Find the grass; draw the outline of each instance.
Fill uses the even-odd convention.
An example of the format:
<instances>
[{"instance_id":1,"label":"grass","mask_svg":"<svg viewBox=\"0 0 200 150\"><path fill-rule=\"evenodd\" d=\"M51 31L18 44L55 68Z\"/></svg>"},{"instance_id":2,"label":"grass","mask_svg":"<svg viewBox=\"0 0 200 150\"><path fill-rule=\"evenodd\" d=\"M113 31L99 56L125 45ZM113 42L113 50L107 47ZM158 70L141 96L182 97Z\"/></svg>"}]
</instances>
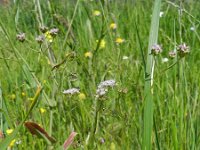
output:
<instances>
[{"instance_id":1,"label":"grass","mask_svg":"<svg viewBox=\"0 0 200 150\"><path fill-rule=\"evenodd\" d=\"M152 53L152 47L153 45L159 43L157 42L158 38L159 21L159 17L161 5L161 1L160 0L156 0L154 5L154 9L152 17L150 33L149 40L147 55L147 59L145 67L145 77L144 96L144 102L145 100L144 107L144 122L143 141L143 150L150 149L151 149L152 130L153 128L153 109L154 105L153 100L153 80L154 76L155 60L155 56L150 54ZM157 143L158 149L160 149L160 148L158 140L157 139ZM156 138L158 138L157 135L157 129L156 131L155 129L156 136ZM155 128L156 129L156 123L154 123Z\"/></svg>"},{"instance_id":2,"label":"grass","mask_svg":"<svg viewBox=\"0 0 200 150\"><path fill-rule=\"evenodd\" d=\"M37 0L29 1L18 0L5 6L1 4L0 13L0 97L1 103L0 107L1 130L5 137L0 139L0 149L6 149L15 138L14 144L10 149L62 149L63 144L70 143L69 135L76 135L69 149L189 149L200 149L200 134L199 130L200 120L199 97L200 74L199 70L200 44L199 26L200 20L199 10L200 2L196 1L186 2L178 2L162 1L161 6L154 4L160 4L159 0L145 2L141 1L128 0L123 2L119 1L91 1L87 0L67 1L41 1ZM41 24L50 28L57 27L59 31L52 43L45 41L40 45L34 38L42 34L40 30ZM111 79L115 80L116 84L113 88L105 87L108 91L105 95L97 97L96 91L100 82ZM184 42L190 47L190 53L181 58L178 54L173 59L169 59L169 51L179 52L177 46ZM155 56L150 53L154 44L161 44L163 49L161 54ZM72 95L63 94L63 91L71 88L79 88L81 93ZM19 42L15 36L20 32L26 33L26 38L24 42ZM31 126L25 126L24 122L33 122L40 125L42 129ZM51 137L57 139L55 143L48 140L43 130ZM111 22L118 26L114 31L110 27ZM94 16L95 9L101 12L100 16ZM93 57L85 57L85 52L90 52ZM123 43L116 43L116 38L121 38ZM12 134L8 135L6 131L13 128ZM41 92L37 93L38 86L42 88ZM31 134L30 129L34 130L36 135ZM163 16L159 17L160 11L164 12ZM162 62L163 58L168 58L167 62ZM105 47L101 44L104 39Z\"/></svg>"}]
</instances>

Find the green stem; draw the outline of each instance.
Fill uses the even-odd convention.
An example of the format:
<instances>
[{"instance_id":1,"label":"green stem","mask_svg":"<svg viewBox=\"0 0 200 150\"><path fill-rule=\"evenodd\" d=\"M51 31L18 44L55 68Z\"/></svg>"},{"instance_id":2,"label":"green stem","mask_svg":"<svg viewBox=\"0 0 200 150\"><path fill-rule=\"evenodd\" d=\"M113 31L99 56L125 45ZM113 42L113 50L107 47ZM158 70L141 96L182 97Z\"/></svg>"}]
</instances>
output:
<instances>
[{"instance_id":1,"label":"green stem","mask_svg":"<svg viewBox=\"0 0 200 150\"><path fill-rule=\"evenodd\" d=\"M144 121L143 140L142 149L145 150L151 150L152 144L152 139L153 121L153 77L155 60L154 59L152 54L151 56L151 50L153 45L156 44L157 44L158 33L159 25L159 16L161 4L161 0L155 0L154 4L154 8L152 17L151 26L150 32L148 49L147 56L145 75L145 80L144 93L145 97L144 106Z\"/></svg>"}]
</instances>

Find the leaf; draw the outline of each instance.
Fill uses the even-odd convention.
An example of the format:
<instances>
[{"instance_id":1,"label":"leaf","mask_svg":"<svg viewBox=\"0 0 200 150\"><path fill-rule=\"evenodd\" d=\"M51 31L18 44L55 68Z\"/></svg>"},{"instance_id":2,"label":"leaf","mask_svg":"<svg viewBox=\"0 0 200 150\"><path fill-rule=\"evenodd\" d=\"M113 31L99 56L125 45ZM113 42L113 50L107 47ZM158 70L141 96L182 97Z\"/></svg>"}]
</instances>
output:
<instances>
[{"instance_id":1,"label":"leaf","mask_svg":"<svg viewBox=\"0 0 200 150\"><path fill-rule=\"evenodd\" d=\"M161 0L155 0L154 3L153 15L152 16L150 33L149 37L147 59L146 63L145 78L144 94L145 98L144 107L144 122L143 137L142 150L151 150L152 148L152 139L153 121L153 109L154 105L153 100L153 92L152 94L153 88L153 80L154 68L155 62L153 58L153 55L150 55L153 44L157 44L158 35L159 25L159 16L161 5Z\"/></svg>"},{"instance_id":2,"label":"leaf","mask_svg":"<svg viewBox=\"0 0 200 150\"><path fill-rule=\"evenodd\" d=\"M27 84L26 85L28 89L36 88L37 86L37 84L33 77L31 73L26 65L23 65L22 68L23 68L23 72L25 76L26 82Z\"/></svg>"},{"instance_id":3,"label":"leaf","mask_svg":"<svg viewBox=\"0 0 200 150\"><path fill-rule=\"evenodd\" d=\"M49 136L47 132L40 126L36 123L32 122L25 122L24 124L26 128L30 131L32 135L37 135L35 136L41 137L47 141L49 144L49 140L51 143L55 143L56 141L53 137Z\"/></svg>"},{"instance_id":4,"label":"leaf","mask_svg":"<svg viewBox=\"0 0 200 150\"><path fill-rule=\"evenodd\" d=\"M67 150L72 143L74 139L74 137L78 134L76 132L72 132L68 138L68 140L67 138L63 145L63 149L66 150Z\"/></svg>"}]
</instances>

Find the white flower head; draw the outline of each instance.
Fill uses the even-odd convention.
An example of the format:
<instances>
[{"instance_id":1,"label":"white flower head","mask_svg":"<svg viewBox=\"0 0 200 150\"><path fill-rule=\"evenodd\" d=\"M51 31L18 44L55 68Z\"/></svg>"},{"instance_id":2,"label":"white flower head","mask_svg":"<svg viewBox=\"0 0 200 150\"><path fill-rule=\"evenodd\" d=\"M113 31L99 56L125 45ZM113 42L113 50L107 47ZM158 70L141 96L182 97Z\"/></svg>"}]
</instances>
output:
<instances>
[{"instance_id":1,"label":"white flower head","mask_svg":"<svg viewBox=\"0 0 200 150\"><path fill-rule=\"evenodd\" d=\"M105 88L99 88L96 90L96 94L99 98L99 96L102 96L106 94L108 90Z\"/></svg>"},{"instance_id":2,"label":"white flower head","mask_svg":"<svg viewBox=\"0 0 200 150\"><path fill-rule=\"evenodd\" d=\"M75 88L71 88L71 89L64 90L63 93L64 94L68 94L72 95L75 94L80 93L80 89Z\"/></svg>"},{"instance_id":3,"label":"white flower head","mask_svg":"<svg viewBox=\"0 0 200 150\"><path fill-rule=\"evenodd\" d=\"M122 56L124 57L121 59L126 60L130 57L126 56Z\"/></svg>"},{"instance_id":4,"label":"white flower head","mask_svg":"<svg viewBox=\"0 0 200 150\"><path fill-rule=\"evenodd\" d=\"M116 81L111 79L111 80L102 81L98 86L98 87L96 91L96 96L99 97L100 97L106 94L108 90L108 87L114 87L116 85Z\"/></svg>"},{"instance_id":5,"label":"white flower head","mask_svg":"<svg viewBox=\"0 0 200 150\"><path fill-rule=\"evenodd\" d=\"M165 13L161 11L159 14L159 15L161 18L164 14Z\"/></svg>"},{"instance_id":6,"label":"white flower head","mask_svg":"<svg viewBox=\"0 0 200 150\"><path fill-rule=\"evenodd\" d=\"M165 63L169 61L169 59L167 58L162 58L162 63Z\"/></svg>"},{"instance_id":7,"label":"white flower head","mask_svg":"<svg viewBox=\"0 0 200 150\"><path fill-rule=\"evenodd\" d=\"M101 82L98 86L98 88L104 88L111 87L115 86L116 83L115 80L110 79L112 80L108 80Z\"/></svg>"},{"instance_id":8,"label":"white flower head","mask_svg":"<svg viewBox=\"0 0 200 150\"><path fill-rule=\"evenodd\" d=\"M195 27L193 26L191 27L190 28L191 31L195 31Z\"/></svg>"},{"instance_id":9,"label":"white flower head","mask_svg":"<svg viewBox=\"0 0 200 150\"><path fill-rule=\"evenodd\" d=\"M16 142L17 146L18 145L22 143L22 142L23 141L19 140L17 141Z\"/></svg>"}]
</instances>

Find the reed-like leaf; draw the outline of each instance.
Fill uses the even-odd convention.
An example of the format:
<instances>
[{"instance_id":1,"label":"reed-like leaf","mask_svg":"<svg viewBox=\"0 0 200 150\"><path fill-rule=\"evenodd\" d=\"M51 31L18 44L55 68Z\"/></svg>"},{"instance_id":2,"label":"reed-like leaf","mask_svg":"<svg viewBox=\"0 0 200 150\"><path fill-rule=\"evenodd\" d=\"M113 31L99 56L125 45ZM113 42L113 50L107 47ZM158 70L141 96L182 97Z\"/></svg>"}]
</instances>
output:
<instances>
[{"instance_id":1,"label":"reed-like leaf","mask_svg":"<svg viewBox=\"0 0 200 150\"><path fill-rule=\"evenodd\" d=\"M155 44L157 44L158 33L159 25L159 16L161 4L161 0L155 0L151 23L151 27L150 31L148 48L147 59L146 63L145 80L145 85L144 90L145 96L144 115L144 121L143 140L142 149L145 150L150 150L151 148L152 142L152 138L153 120L153 87L152 89L153 81L154 63L154 57L151 53L152 46Z\"/></svg>"}]
</instances>

